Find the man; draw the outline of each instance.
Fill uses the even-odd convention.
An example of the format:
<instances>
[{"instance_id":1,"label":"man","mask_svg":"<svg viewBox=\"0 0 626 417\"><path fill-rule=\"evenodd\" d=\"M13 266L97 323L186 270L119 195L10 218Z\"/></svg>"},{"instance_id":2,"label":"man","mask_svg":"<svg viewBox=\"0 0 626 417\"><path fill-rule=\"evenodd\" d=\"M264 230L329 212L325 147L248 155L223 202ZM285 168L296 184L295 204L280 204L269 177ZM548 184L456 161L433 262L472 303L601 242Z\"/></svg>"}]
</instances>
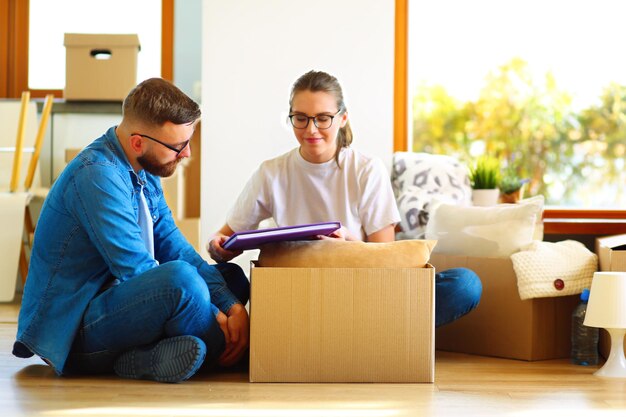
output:
<instances>
[{"instance_id":1,"label":"man","mask_svg":"<svg viewBox=\"0 0 626 417\"><path fill-rule=\"evenodd\" d=\"M198 105L172 84L154 77L138 84L124 100L122 121L88 146L69 164L54 184L43 206L36 230L29 272L24 292L13 353L20 357L40 356L60 374L114 372L121 377L169 382L179 382L191 377L203 363L228 366L237 362L246 351L249 339L249 322L245 306L249 295L248 281L240 267L233 264L208 265L184 238L176 226L164 198L159 177L171 176L181 160L191 155L190 140L201 114Z\"/></svg>"}]
</instances>

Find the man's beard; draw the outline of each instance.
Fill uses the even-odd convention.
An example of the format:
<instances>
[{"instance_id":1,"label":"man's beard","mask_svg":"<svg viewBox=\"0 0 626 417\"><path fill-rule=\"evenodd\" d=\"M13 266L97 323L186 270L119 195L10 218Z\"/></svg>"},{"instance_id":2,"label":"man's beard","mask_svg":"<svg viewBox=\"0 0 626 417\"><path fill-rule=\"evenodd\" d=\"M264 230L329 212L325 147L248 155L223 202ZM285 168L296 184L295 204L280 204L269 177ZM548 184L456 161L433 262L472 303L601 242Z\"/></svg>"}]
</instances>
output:
<instances>
[{"instance_id":1,"label":"man's beard","mask_svg":"<svg viewBox=\"0 0 626 417\"><path fill-rule=\"evenodd\" d=\"M142 168L151 174L161 177L169 177L174 174L175 171L178 164L181 160L181 158L177 158L176 160L163 164L158 162L154 156L147 152L147 153L143 155L138 157L137 160L140 164Z\"/></svg>"}]
</instances>

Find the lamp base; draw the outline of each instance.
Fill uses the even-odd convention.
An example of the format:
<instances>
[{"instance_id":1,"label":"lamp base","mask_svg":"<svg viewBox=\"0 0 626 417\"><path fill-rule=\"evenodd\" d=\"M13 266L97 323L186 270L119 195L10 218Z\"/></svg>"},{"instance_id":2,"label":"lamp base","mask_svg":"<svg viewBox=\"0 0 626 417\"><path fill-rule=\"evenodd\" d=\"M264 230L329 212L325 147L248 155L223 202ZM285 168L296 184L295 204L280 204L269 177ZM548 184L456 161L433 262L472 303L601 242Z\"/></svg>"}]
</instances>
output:
<instances>
[{"instance_id":1,"label":"lamp base","mask_svg":"<svg viewBox=\"0 0 626 417\"><path fill-rule=\"evenodd\" d=\"M624 336L626 333L626 329L606 329L610 335L611 343L611 347L609 356L604 366L593 374L597 376L611 378L622 378L626 379L626 359L624 355Z\"/></svg>"}]
</instances>

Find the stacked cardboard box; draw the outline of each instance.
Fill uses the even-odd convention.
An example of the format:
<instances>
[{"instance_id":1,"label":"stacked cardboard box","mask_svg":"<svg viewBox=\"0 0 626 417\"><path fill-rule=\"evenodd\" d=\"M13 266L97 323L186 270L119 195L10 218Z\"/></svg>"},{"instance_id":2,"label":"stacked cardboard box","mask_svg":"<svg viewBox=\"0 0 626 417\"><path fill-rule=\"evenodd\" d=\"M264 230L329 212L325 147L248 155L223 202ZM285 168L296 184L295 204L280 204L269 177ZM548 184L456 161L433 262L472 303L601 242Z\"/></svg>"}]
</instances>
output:
<instances>
[{"instance_id":1,"label":"stacked cardboard box","mask_svg":"<svg viewBox=\"0 0 626 417\"><path fill-rule=\"evenodd\" d=\"M65 33L64 44L66 48L66 83L64 95L65 100L89 100L122 101L130 91L137 84L137 55L140 48L139 40L137 34L79 34Z\"/></svg>"},{"instance_id":2,"label":"stacked cardboard box","mask_svg":"<svg viewBox=\"0 0 626 417\"><path fill-rule=\"evenodd\" d=\"M517 281L512 262L509 258L487 258L434 254L430 261L438 271L456 267L466 267L477 273L481 280L483 287L482 297L478 307L467 315L450 324L438 328L436 332L436 348L443 350L523 360L539 360L570 357L571 315L579 297L573 296L521 300L517 287Z\"/></svg>"},{"instance_id":3,"label":"stacked cardboard box","mask_svg":"<svg viewBox=\"0 0 626 417\"><path fill-rule=\"evenodd\" d=\"M620 235L610 236L596 239L596 253L599 259L599 267L600 271L618 271L622 272L626 271L626 235ZM602 328L600 334L599 351L604 358L608 358L610 351L611 343L609 334ZM624 344L626 349L626 340Z\"/></svg>"}]
</instances>

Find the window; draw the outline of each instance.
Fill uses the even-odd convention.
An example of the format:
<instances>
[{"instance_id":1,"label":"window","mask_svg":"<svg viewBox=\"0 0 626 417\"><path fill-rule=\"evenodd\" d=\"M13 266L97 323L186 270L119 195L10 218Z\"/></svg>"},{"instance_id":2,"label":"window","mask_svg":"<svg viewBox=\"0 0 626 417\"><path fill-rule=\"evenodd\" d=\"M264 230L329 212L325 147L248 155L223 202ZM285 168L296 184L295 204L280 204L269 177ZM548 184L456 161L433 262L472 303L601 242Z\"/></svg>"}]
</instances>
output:
<instances>
[{"instance_id":1,"label":"window","mask_svg":"<svg viewBox=\"0 0 626 417\"><path fill-rule=\"evenodd\" d=\"M49 8L48 3L54 4L56 13L46 17L44 23L36 23L41 27L48 27L51 20L57 28L64 15L76 16L67 11L67 1L17 0L0 0L0 98L20 98L22 91L31 89L31 97L42 97L48 93L53 93L57 97L62 97L62 85L55 89L47 87L41 90L29 88L29 66L36 66L41 70L48 71L47 61L42 61L46 64L41 67L41 61L37 62L37 57L31 57L35 62L29 63L29 27L35 23L30 23L30 10L38 9L40 3ZM160 47L157 46L156 54L160 56L160 73L163 78L173 80L173 28L174 0L140 0L122 4L117 0L109 2L100 1L74 2L79 5L89 4L91 14L96 12L100 3L111 9L115 6L119 11L121 6L123 11L117 14L124 16L131 16L137 21L148 21L148 16L152 16L149 21L151 27L160 33ZM152 64L146 64L147 72L142 69L145 48L152 49L150 41L144 41L143 35L139 33L142 49L139 56L139 71L138 78L145 77L154 70ZM150 14L144 9L138 11L133 7L137 4L150 4ZM52 77L52 73L61 74L65 71L58 68L50 70L49 78L58 78L54 83L59 84L58 76ZM54 53L64 66L65 51ZM110 31L113 26L110 18L105 29ZM131 33L138 33L137 24ZM104 21L101 13L96 20ZM35 39L40 35L33 33ZM51 29L49 33L53 33L55 29ZM61 49L63 40L60 40ZM60 20L55 20L57 15ZM34 20L39 18L34 16ZM44 36L48 36L48 31Z\"/></svg>"},{"instance_id":2,"label":"window","mask_svg":"<svg viewBox=\"0 0 626 417\"><path fill-rule=\"evenodd\" d=\"M30 0L29 55L28 86L32 89L63 89L65 85L65 60L64 33L107 33L114 34L137 33L141 44L141 50L138 56L138 81L148 78L161 75L161 0L118 0L96 1L72 0Z\"/></svg>"},{"instance_id":3,"label":"window","mask_svg":"<svg viewBox=\"0 0 626 417\"><path fill-rule=\"evenodd\" d=\"M469 162L481 154L495 155L530 181L531 194L544 194L549 205L585 208L626 208L626 171L624 164L626 152L626 62L621 55L621 17L626 10L626 3L619 0L528 0L524 1L482 0L411 0L409 10L409 64L408 95L413 106L409 116L413 150L456 155Z\"/></svg>"}]
</instances>

